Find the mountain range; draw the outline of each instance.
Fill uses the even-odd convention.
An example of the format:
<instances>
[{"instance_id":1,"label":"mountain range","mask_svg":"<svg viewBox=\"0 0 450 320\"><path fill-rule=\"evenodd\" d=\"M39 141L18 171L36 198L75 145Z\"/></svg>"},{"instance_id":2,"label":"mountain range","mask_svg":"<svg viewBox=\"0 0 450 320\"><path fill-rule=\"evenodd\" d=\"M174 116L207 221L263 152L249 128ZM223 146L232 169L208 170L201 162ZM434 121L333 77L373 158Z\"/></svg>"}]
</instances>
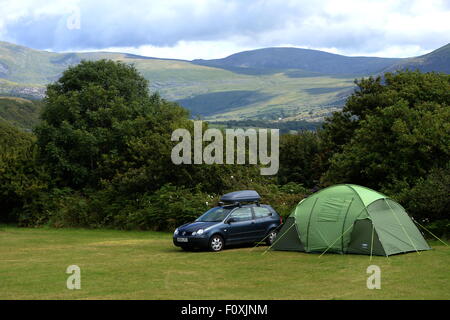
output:
<instances>
[{"instance_id":1,"label":"mountain range","mask_svg":"<svg viewBox=\"0 0 450 320\"><path fill-rule=\"evenodd\" d=\"M212 121L245 120L287 121L294 120L320 121L332 112L341 108L346 98L354 90L354 79L404 69L450 73L450 44L418 57L404 58L351 57L316 50L285 47L267 48L240 52L221 59L204 60L200 59L190 61L182 60L154 58L124 53L98 52L82 52L60 53L37 50L14 44L0 41L0 95L37 99L44 97L46 84L55 81L67 67L77 64L82 60L112 59L134 64L144 77L150 81L150 91L160 93L162 97L174 101L191 110L192 117L200 117Z\"/></svg>"}]
</instances>

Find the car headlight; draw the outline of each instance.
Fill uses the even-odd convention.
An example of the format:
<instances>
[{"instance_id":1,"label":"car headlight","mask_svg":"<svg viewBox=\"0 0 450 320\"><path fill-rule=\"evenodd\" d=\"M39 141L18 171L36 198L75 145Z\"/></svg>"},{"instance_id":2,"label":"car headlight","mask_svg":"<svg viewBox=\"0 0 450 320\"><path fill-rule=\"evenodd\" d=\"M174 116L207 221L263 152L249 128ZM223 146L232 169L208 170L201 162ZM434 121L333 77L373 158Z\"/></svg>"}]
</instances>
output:
<instances>
[{"instance_id":1,"label":"car headlight","mask_svg":"<svg viewBox=\"0 0 450 320\"><path fill-rule=\"evenodd\" d=\"M193 236L198 235L199 235L203 234L204 230L203 229L199 229L199 230L192 232L192 234Z\"/></svg>"},{"instance_id":2,"label":"car headlight","mask_svg":"<svg viewBox=\"0 0 450 320\"><path fill-rule=\"evenodd\" d=\"M174 235L177 235L179 232L178 228L176 228L174 232Z\"/></svg>"}]
</instances>

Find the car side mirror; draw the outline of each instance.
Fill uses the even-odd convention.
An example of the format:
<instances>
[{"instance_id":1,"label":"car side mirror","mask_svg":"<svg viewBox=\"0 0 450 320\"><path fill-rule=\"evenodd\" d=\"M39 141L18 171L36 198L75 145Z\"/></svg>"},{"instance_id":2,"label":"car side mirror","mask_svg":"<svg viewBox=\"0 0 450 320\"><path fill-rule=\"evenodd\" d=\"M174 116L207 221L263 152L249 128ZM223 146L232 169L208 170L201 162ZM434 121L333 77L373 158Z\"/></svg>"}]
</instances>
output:
<instances>
[{"instance_id":1,"label":"car side mirror","mask_svg":"<svg viewBox=\"0 0 450 320\"><path fill-rule=\"evenodd\" d=\"M227 220L227 224L229 224L237 221L236 220L235 218L230 218Z\"/></svg>"}]
</instances>

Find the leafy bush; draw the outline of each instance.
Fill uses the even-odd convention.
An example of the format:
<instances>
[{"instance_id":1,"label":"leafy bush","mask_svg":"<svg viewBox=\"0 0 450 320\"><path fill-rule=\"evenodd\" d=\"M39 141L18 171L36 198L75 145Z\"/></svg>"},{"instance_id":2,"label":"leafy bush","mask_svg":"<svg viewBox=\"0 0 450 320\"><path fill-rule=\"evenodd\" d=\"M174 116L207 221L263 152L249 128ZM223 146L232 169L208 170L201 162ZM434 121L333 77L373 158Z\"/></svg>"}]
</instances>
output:
<instances>
[{"instance_id":1,"label":"leafy bush","mask_svg":"<svg viewBox=\"0 0 450 320\"><path fill-rule=\"evenodd\" d=\"M33 201L34 197L42 191L47 189L48 179L45 171L42 167L36 160L36 150L32 134L25 133L18 130L3 121L0 121L0 218L0 222L17 222L20 213L27 204Z\"/></svg>"},{"instance_id":2,"label":"leafy bush","mask_svg":"<svg viewBox=\"0 0 450 320\"><path fill-rule=\"evenodd\" d=\"M287 217L301 200L311 193L301 185L293 182L284 185L281 186L273 183L261 184L256 183L248 185L248 188L244 189L254 189L261 195L262 199L262 203L268 204L272 206L282 217Z\"/></svg>"},{"instance_id":3,"label":"leafy bush","mask_svg":"<svg viewBox=\"0 0 450 320\"><path fill-rule=\"evenodd\" d=\"M432 233L434 235L429 234L427 231L423 231L423 232L427 238L434 239L433 235L437 236L438 237L442 239L450 239L450 220L448 219L441 219L443 220L438 220L426 225L425 227L428 231Z\"/></svg>"},{"instance_id":4,"label":"leafy bush","mask_svg":"<svg viewBox=\"0 0 450 320\"><path fill-rule=\"evenodd\" d=\"M280 137L280 166L278 174L278 183L283 184L293 182L301 183L309 187L315 186L319 181L321 173L320 170L320 158L319 154L320 142L318 134L316 132L304 131L297 134L287 134Z\"/></svg>"},{"instance_id":5,"label":"leafy bush","mask_svg":"<svg viewBox=\"0 0 450 320\"><path fill-rule=\"evenodd\" d=\"M131 216L131 220L140 228L158 230L171 230L180 225L193 221L208 209L217 203L217 197L201 192L199 188L193 189L189 189L168 184L166 184L156 192L141 199L141 209Z\"/></svg>"},{"instance_id":6,"label":"leafy bush","mask_svg":"<svg viewBox=\"0 0 450 320\"><path fill-rule=\"evenodd\" d=\"M386 189L386 193L390 194L404 206L408 213L414 217L421 225L427 225L441 235L449 234L450 230L448 225L450 202L450 163L444 168L435 168L431 170L429 175L424 178L419 178L415 186L411 187L404 183L398 183L391 188L401 190L396 193Z\"/></svg>"},{"instance_id":7,"label":"leafy bush","mask_svg":"<svg viewBox=\"0 0 450 320\"><path fill-rule=\"evenodd\" d=\"M120 196L116 198L110 189L86 194L66 188L60 189L54 189L50 192L40 194L34 198L34 202L23 210L20 219L20 225L25 226L48 225L54 227L88 227L92 228L107 227L113 227L119 229L164 230L172 230L175 226L195 220L200 214L216 203L217 199L202 192L197 189L189 189L168 184L151 194L136 195L135 198Z\"/></svg>"}]
</instances>

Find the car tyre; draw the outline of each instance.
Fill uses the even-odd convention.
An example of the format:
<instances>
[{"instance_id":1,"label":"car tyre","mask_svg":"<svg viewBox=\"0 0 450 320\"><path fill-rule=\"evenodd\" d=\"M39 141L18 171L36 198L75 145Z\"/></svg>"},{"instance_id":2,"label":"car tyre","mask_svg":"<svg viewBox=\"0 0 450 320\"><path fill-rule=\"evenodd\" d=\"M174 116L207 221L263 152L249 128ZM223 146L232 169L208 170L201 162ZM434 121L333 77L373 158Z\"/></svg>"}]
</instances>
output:
<instances>
[{"instance_id":1,"label":"car tyre","mask_svg":"<svg viewBox=\"0 0 450 320\"><path fill-rule=\"evenodd\" d=\"M224 246L224 242L223 238L219 235L214 235L210 238L209 245L209 249L212 251L217 252L222 250Z\"/></svg>"},{"instance_id":2,"label":"car tyre","mask_svg":"<svg viewBox=\"0 0 450 320\"><path fill-rule=\"evenodd\" d=\"M271 229L273 230L270 230L267 236L266 240L266 244L269 246L271 246L274 242L277 235L277 233L276 229Z\"/></svg>"}]
</instances>

